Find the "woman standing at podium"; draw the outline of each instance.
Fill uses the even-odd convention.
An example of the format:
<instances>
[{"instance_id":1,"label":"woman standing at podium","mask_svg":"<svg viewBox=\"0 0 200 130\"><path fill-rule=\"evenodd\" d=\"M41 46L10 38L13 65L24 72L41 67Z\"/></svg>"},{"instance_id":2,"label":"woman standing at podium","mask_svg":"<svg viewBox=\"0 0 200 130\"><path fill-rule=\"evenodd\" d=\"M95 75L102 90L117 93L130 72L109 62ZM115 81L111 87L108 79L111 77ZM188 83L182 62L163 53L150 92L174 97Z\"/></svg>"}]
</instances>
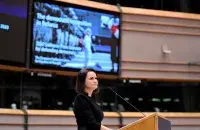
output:
<instances>
[{"instance_id":1,"label":"woman standing at podium","mask_svg":"<svg viewBox=\"0 0 200 130\"><path fill-rule=\"evenodd\" d=\"M103 121L104 116L103 112L97 104L96 105L95 95L98 91L98 82L96 73L91 69L84 68L79 71L76 83L76 90L78 94L75 98L74 102L73 111L75 115L76 121L78 126L78 130L112 130L102 125L101 124L102 119Z\"/></svg>"}]
</instances>

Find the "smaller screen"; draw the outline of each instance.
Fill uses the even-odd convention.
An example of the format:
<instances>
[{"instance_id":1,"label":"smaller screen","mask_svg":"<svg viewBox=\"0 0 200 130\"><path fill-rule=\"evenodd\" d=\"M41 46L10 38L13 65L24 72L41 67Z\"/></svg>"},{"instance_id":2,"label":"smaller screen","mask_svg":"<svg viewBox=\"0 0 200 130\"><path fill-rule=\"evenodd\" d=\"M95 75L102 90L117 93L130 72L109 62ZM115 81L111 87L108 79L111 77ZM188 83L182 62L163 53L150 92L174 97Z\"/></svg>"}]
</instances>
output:
<instances>
[{"instance_id":1,"label":"smaller screen","mask_svg":"<svg viewBox=\"0 0 200 130\"><path fill-rule=\"evenodd\" d=\"M25 58L26 40L27 20L27 9L28 7L27 0L0 0L0 61L6 61L6 63L10 62L12 63L14 62L23 65L25 64Z\"/></svg>"}]
</instances>

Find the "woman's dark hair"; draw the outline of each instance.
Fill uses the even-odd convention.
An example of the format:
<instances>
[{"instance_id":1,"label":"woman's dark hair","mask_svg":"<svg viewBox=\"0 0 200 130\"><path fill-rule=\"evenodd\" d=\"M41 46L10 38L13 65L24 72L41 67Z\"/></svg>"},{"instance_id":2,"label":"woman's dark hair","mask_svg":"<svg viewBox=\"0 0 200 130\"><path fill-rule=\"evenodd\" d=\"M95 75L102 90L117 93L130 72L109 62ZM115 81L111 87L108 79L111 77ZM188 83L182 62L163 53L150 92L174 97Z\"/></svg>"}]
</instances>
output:
<instances>
[{"instance_id":1,"label":"woman's dark hair","mask_svg":"<svg viewBox=\"0 0 200 130\"><path fill-rule=\"evenodd\" d=\"M79 93L85 93L84 88L85 90L85 82L88 72L92 72L90 71L95 72L93 69L85 68L81 69L78 73L78 74L76 82L76 92ZM97 94L99 91L98 87L97 89L93 91L93 94Z\"/></svg>"}]
</instances>

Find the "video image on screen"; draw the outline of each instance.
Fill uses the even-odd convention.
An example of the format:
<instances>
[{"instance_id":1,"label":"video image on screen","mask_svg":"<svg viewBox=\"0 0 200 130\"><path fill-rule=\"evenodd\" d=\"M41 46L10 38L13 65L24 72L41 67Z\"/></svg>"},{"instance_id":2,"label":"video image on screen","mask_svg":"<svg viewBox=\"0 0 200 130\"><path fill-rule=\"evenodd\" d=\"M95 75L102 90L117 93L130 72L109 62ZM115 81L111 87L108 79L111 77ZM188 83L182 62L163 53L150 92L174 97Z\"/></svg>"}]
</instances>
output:
<instances>
[{"instance_id":1,"label":"video image on screen","mask_svg":"<svg viewBox=\"0 0 200 130\"><path fill-rule=\"evenodd\" d=\"M119 59L119 53L120 19L119 15L115 15L111 14L98 12L84 9L76 8L72 6L62 6L50 3L34 2L34 12L33 25L32 48L32 63L36 65L49 66L60 68L66 68L79 69L85 67L93 68L94 70L102 72L107 72L118 73Z\"/></svg>"}]
</instances>

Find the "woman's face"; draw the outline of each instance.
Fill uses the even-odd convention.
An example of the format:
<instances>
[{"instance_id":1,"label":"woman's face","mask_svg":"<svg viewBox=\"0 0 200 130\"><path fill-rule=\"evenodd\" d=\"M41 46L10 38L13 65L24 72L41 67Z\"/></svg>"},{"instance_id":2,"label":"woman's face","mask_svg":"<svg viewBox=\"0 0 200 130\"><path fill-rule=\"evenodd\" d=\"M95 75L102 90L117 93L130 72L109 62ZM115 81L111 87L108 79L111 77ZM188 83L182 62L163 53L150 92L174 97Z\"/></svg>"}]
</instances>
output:
<instances>
[{"instance_id":1,"label":"woman's face","mask_svg":"<svg viewBox=\"0 0 200 130\"><path fill-rule=\"evenodd\" d=\"M85 81L86 90L87 89L88 89L92 91L95 91L93 90L97 89L98 85L98 82L96 73L92 71L89 71L87 74Z\"/></svg>"}]
</instances>

